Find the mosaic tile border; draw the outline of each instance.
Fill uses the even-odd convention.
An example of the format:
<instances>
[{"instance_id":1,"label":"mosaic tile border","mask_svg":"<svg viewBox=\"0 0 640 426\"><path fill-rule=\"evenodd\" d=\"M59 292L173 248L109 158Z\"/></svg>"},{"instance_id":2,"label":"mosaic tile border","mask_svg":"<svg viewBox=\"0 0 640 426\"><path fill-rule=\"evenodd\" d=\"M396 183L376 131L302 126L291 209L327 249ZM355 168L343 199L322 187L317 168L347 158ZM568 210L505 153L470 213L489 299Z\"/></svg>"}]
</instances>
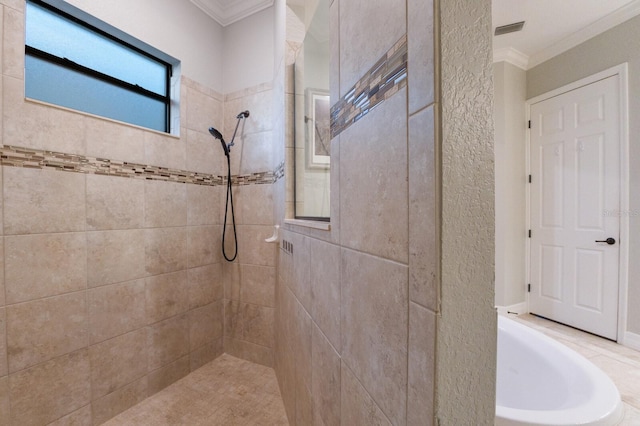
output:
<instances>
[{"instance_id":1,"label":"mosaic tile border","mask_svg":"<svg viewBox=\"0 0 640 426\"><path fill-rule=\"evenodd\" d=\"M0 165L7 166L41 169L90 174L113 176L150 180L156 180L212 186L225 185L228 177L188 171L100 158L13 146L0 146ZM272 184L284 177L284 161L273 171L232 176L232 185Z\"/></svg>"},{"instance_id":2,"label":"mosaic tile border","mask_svg":"<svg viewBox=\"0 0 640 426\"><path fill-rule=\"evenodd\" d=\"M331 138L335 137L359 120L381 103L390 98L407 84L407 65L408 61L407 38L406 34L384 55L376 63L331 109Z\"/></svg>"}]
</instances>

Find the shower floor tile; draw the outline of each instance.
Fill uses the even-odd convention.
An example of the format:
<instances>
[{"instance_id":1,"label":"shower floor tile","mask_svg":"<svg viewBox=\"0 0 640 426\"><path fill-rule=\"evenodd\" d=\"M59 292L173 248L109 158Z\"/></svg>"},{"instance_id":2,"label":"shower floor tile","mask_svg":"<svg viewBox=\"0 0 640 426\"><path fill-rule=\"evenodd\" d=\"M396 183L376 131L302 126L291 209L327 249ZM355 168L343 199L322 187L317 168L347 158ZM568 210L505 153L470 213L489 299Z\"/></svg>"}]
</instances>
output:
<instances>
[{"instance_id":1,"label":"shower floor tile","mask_svg":"<svg viewBox=\"0 0 640 426\"><path fill-rule=\"evenodd\" d=\"M612 341L542 318L527 314L508 317L516 320L549 336L579 353L603 370L612 380L616 385L621 395L622 400L625 406L625 418L620 425L623 426L632 425L636 426L640 425L640 352L618 344Z\"/></svg>"},{"instance_id":2,"label":"shower floor tile","mask_svg":"<svg viewBox=\"0 0 640 426\"><path fill-rule=\"evenodd\" d=\"M273 369L259 365L224 354L175 383L103 424L109 426L152 425L156 426L169 425L209 426L214 425L235 425L239 426L262 425L288 425L286 414Z\"/></svg>"}]
</instances>

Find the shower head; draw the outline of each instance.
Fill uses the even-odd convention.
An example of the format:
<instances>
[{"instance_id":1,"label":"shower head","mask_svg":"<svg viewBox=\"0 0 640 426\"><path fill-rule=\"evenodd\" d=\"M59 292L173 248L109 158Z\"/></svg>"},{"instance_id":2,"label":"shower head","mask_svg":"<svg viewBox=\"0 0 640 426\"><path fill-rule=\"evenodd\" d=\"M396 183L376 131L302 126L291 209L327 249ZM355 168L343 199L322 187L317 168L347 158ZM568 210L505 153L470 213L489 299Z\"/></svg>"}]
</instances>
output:
<instances>
[{"instance_id":1,"label":"shower head","mask_svg":"<svg viewBox=\"0 0 640 426\"><path fill-rule=\"evenodd\" d=\"M209 130L210 134L221 142L226 157L230 156L229 155L229 149L226 143L223 138L222 134L216 129L214 127L210 127Z\"/></svg>"},{"instance_id":2,"label":"shower head","mask_svg":"<svg viewBox=\"0 0 640 426\"><path fill-rule=\"evenodd\" d=\"M238 119L245 118L249 117L250 114L248 110L247 110L240 113L235 117Z\"/></svg>"}]
</instances>

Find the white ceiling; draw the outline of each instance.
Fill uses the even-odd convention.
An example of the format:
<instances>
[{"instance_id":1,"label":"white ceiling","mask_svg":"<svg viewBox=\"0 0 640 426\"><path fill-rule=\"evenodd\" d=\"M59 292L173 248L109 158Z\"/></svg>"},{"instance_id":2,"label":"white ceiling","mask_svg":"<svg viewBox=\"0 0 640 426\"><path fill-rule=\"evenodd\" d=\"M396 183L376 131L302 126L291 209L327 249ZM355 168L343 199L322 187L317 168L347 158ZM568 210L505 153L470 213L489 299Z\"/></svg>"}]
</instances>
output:
<instances>
[{"instance_id":1,"label":"white ceiling","mask_svg":"<svg viewBox=\"0 0 640 426\"><path fill-rule=\"evenodd\" d=\"M506 60L526 70L583 42L590 38L619 24L640 13L640 0L493 0L493 27L524 21L526 22L522 31L493 37L494 61Z\"/></svg>"},{"instance_id":2,"label":"white ceiling","mask_svg":"<svg viewBox=\"0 0 640 426\"><path fill-rule=\"evenodd\" d=\"M190 1L223 26L226 26L267 8L273 5L274 0L190 0Z\"/></svg>"},{"instance_id":3,"label":"white ceiling","mask_svg":"<svg viewBox=\"0 0 640 426\"><path fill-rule=\"evenodd\" d=\"M588 39L621 23L640 13L640 0L493 0L493 28L525 20L523 31L493 37L494 61L506 60L526 70L583 42ZM223 26L228 25L269 7L273 5L274 0L189 0ZM302 0L288 0L288 4L302 3Z\"/></svg>"}]
</instances>

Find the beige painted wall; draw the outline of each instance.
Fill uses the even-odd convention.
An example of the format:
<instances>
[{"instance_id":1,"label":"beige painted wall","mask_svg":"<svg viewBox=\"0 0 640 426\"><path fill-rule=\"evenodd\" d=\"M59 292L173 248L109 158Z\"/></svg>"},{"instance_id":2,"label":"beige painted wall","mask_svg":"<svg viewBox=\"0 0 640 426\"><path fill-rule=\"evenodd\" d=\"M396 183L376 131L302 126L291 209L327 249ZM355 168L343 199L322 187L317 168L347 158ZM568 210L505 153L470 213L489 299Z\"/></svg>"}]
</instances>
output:
<instances>
[{"instance_id":1,"label":"beige painted wall","mask_svg":"<svg viewBox=\"0 0 640 426\"><path fill-rule=\"evenodd\" d=\"M441 308L437 323L436 386L436 414L440 425L494 425L495 407L496 341L496 314L494 308L494 159L492 59L491 32L491 0L472 2L460 0L441 0L440 5L441 75L441 172L438 176L441 180Z\"/></svg>"},{"instance_id":2,"label":"beige painted wall","mask_svg":"<svg viewBox=\"0 0 640 426\"><path fill-rule=\"evenodd\" d=\"M572 82L620 64L627 61L629 68L629 151L628 155L630 180L629 193L630 204L628 213L629 229L629 260L628 318L627 331L640 334L640 263L633 261L640 257L640 198L634 195L640 191L640 57L638 53L638 40L640 40L640 17L635 17L628 21L532 69L527 72L527 99L532 98Z\"/></svg>"},{"instance_id":3,"label":"beige painted wall","mask_svg":"<svg viewBox=\"0 0 640 426\"><path fill-rule=\"evenodd\" d=\"M506 307L525 302L526 274L525 270L526 216L526 198L525 194L526 176L525 158L526 142L525 107L526 71L506 62L500 62L493 65L494 72L495 168L495 190L496 228L495 232L496 256L495 286L496 290L495 300L496 306Z\"/></svg>"}]
</instances>

